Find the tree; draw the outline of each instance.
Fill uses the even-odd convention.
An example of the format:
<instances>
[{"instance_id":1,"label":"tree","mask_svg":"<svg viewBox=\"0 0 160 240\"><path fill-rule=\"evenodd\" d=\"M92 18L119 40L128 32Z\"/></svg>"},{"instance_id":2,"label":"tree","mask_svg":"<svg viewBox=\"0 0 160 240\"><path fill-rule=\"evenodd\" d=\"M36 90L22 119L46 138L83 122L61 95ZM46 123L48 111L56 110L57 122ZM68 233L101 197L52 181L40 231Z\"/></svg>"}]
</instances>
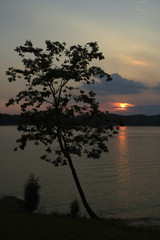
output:
<instances>
[{"instance_id":1,"label":"tree","mask_svg":"<svg viewBox=\"0 0 160 240\"><path fill-rule=\"evenodd\" d=\"M10 82L13 82L20 78L26 82L26 88L18 93L15 98L10 99L6 105L21 104L21 120L17 129L23 132L21 136L17 141L19 148L23 150L25 148L28 141L33 141L37 146L41 141L46 147L45 154L40 158L52 163L56 166L69 164L71 171L84 206L91 218L98 218L88 204L80 183L75 169L72 160L75 155L81 156L86 154L88 158L99 158L103 152L109 151L106 144L108 137L116 133L113 123L106 113L100 111L98 103L95 98L95 93L91 90L86 92L83 88L83 83L91 84L95 84L95 76L105 77L106 81L110 81L111 77L99 67L91 66L92 60L103 60L104 56L99 50L98 44L95 42L86 43L84 47L76 45L67 48L65 43L46 41L46 50L34 47L31 41L26 41L25 45L16 48L15 50L22 59L23 69L9 68L6 73ZM59 147L55 149L53 143L58 141ZM57 158L50 157L53 150Z\"/></svg>"},{"instance_id":2,"label":"tree","mask_svg":"<svg viewBox=\"0 0 160 240\"><path fill-rule=\"evenodd\" d=\"M30 212L32 212L37 209L39 202L40 198L39 193L40 186L38 182L38 178L34 178L36 177L32 174L31 174L27 181L25 185L24 194L25 209L29 211Z\"/></svg>"},{"instance_id":3,"label":"tree","mask_svg":"<svg viewBox=\"0 0 160 240\"><path fill-rule=\"evenodd\" d=\"M70 212L71 216L75 217L79 215L80 213L80 208L79 203L76 199L72 201L70 207Z\"/></svg>"}]
</instances>

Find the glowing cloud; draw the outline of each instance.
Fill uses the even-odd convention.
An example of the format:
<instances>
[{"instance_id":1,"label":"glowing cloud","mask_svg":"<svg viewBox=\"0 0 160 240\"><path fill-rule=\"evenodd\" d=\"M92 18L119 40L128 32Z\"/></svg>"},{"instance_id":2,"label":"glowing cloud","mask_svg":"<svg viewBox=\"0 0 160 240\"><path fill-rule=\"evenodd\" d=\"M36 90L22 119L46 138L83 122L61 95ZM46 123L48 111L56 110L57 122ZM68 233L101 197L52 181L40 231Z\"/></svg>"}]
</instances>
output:
<instances>
[{"instance_id":1,"label":"glowing cloud","mask_svg":"<svg viewBox=\"0 0 160 240\"><path fill-rule=\"evenodd\" d=\"M143 60L134 60L132 61L134 65L145 66L149 66L150 65L147 61Z\"/></svg>"},{"instance_id":2,"label":"glowing cloud","mask_svg":"<svg viewBox=\"0 0 160 240\"><path fill-rule=\"evenodd\" d=\"M136 59L132 57L126 56L122 57L124 60L126 64L134 65L146 67L152 66L152 63L145 59L144 60L142 59Z\"/></svg>"}]
</instances>

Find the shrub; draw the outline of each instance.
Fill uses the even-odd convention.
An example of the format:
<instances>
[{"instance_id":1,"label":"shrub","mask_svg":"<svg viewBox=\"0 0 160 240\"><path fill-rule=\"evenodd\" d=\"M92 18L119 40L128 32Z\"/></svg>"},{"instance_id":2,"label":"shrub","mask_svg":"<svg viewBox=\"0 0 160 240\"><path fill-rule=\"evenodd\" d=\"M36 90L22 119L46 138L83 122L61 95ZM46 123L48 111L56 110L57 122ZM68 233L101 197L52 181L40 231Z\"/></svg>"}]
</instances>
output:
<instances>
[{"instance_id":1,"label":"shrub","mask_svg":"<svg viewBox=\"0 0 160 240\"><path fill-rule=\"evenodd\" d=\"M70 214L74 217L78 216L80 212L80 208L79 203L75 198L75 200L71 202L70 209Z\"/></svg>"},{"instance_id":2,"label":"shrub","mask_svg":"<svg viewBox=\"0 0 160 240\"><path fill-rule=\"evenodd\" d=\"M24 194L25 209L29 211L30 212L32 212L38 208L38 206L40 198L39 192L40 186L38 182L38 178L34 178L36 177L32 174L31 174L28 179L25 185Z\"/></svg>"}]
</instances>

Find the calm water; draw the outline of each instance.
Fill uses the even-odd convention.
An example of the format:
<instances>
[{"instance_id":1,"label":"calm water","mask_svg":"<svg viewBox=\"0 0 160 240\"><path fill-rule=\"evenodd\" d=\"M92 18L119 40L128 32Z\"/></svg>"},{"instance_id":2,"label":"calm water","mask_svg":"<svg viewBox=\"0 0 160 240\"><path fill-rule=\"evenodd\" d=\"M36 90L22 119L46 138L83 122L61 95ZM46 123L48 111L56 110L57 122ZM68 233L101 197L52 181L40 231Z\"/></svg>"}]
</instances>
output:
<instances>
[{"instance_id":1,"label":"calm water","mask_svg":"<svg viewBox=\"0 0 160 240\"><path fill-rule=\"evenodd\" d=\"M74 163L88 201L98 216L109 217L133 218L144 217L156 217L160 218L160 127L127 127L121 128L120 133L108 141L110 152L102 156L100 160L75 159ZM43 151L43 147L36 147L31 144L23 151L14 152L15 143L16 139L19 135L15 127L9 127L0 127L0 196L7 195L12 195L23 198L23 191L26 180L31 173L38 177L41 185L41 204L48 212L55 211L65 212L69 211L70 202L76 198L80 201L70 170L68 166L62 167L57 167L38 159ZM81 205L81 212L85 214L85 211Z\"/></svg>"}]
</instances>

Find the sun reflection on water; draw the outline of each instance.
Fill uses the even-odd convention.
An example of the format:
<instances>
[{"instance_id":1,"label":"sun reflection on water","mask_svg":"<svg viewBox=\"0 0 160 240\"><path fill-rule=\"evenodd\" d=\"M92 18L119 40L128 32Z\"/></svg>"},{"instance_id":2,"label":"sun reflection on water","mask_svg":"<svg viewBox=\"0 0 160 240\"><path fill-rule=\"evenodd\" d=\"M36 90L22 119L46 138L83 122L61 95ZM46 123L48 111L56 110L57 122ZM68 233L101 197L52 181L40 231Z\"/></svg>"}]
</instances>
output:
<instances>
[{"instance_id":1,"label":"sun reflection on water","mask_svg":"<svg viewBox=\"0 0 160 240\"><path fill-rule=\"evenodd\" d=\"M120 133L118 137L119 141L117 142L119 143L118 148L119 152L118 167L118 181L120 182L124 182L128 181L128 177L130 173L129 168L129 160L127 152L127 140L126 131L126 127L124 127L120 129Z\"/></svg>"},{"instance_id":2,"label":"sun reflection on water","mask_svg":"<svg viewBox=\"0 0 160 240\"><path fill-rule=\"evenodd\" d=\"M118 139L118 156L116 165L117 171L117 183L116 190L115 195L116 193L116 199L118 199L118 206L125 207L127 207L128 206L130 201L131 201L131 194L130 189L131 191L130 178L130 168L129 163L128 146L127 131L127 127L121 127L119 132ZM120 217L126 217L125 213L124 215Z\"/></svg>"}]
</instances>

